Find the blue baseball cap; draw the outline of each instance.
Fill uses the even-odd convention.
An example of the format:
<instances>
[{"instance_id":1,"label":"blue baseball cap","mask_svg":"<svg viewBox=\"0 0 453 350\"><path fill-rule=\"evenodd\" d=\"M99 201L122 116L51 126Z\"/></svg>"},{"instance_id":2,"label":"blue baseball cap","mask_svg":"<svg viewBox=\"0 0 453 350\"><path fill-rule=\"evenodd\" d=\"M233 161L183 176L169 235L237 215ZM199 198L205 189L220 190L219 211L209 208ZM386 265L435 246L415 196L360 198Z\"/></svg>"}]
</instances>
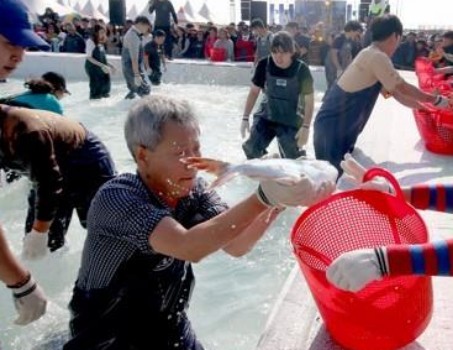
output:
<instances>
[{"instance_id":1,"label":"blue baseball cap","mask_svg":"<svg viewBox=\"0 0 453 350\"><path fill-rule=\"evenodd\" d=\"M48 49L49 46L33 29L30 13L26 5L20 0L0 0L0 34L6 38L14 45L26 48L29 47L37 47L41 49Z\"/></svg>"}]
</instances>

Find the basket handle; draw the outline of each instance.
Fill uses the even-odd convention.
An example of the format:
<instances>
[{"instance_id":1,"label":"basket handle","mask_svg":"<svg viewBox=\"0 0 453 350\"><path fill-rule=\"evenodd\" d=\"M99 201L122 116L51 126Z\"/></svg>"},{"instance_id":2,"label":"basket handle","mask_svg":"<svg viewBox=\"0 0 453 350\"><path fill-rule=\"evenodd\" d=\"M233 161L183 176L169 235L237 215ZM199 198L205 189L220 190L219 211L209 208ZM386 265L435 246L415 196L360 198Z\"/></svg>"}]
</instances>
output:
<instances>
[{"instance_id":1,"label":"basket handle","mask_svg":"<svg viewBox=\"0 0 453 350\"><path fill-rule=\"evenodd\" d=\"M373 178L378 177L382 177L386 179L391 185L395 191L396 197L403 201L405 201L404 195L402 190L398 182L394 176L388 171L382 168L375 167L368 170L367 170L363 177L363 182L371 181Z\"/></svg>"}]
</instances>

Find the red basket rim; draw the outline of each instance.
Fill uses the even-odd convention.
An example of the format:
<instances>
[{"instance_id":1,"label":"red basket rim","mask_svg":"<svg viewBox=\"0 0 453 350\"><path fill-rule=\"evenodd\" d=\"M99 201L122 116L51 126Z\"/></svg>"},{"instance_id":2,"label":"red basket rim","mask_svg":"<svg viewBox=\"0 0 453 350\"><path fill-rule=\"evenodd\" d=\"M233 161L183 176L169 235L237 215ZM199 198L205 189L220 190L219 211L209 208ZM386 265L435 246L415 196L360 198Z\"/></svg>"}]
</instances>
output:
<instances>
[{"instance_id":1,"label":"red basket rim","mask_svg":"<svg viewBox=\"0 0 453 350\"><path fill-rule=\"evenodd\" d=\"M415 208L401 197L402 195L401 189L398 184L398 187L394 189L401 194L394 195L374 190L369 190L357 189L345 191L338 193L332 195L326 199L313 205L308 208L298 217L296 221L293 225L291 231L291 243L294 250L297 256L296 247L300 246L294 243L297 232L303 221L304 221L317 210L335 201L348 197L356 197L357 193L363 194L363 190L371 193L375 196L383 196L387 197L390 196L394 198L400 198L403 204L412 209L413 213L419 220L422 224L425 232L429 232L425 222L421 216ZM375 176L382 176L382 173L387 173L387 175L394 179L397 185L398 183L391 173L384 169L380 168L373 168L368 170L367 174L373 171L379 174Z\"/></svg>"}]
</instances>

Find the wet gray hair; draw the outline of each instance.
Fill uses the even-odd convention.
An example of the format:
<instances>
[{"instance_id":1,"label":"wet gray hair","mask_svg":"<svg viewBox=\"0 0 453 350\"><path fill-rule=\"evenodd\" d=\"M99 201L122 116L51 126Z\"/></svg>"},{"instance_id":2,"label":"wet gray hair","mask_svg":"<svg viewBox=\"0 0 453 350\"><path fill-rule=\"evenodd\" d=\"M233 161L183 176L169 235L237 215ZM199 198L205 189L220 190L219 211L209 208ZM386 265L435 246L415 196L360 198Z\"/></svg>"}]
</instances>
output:
<instances>
[{"instance_id":1,"label":"wet gray hair","mask_svg":"<svg viewBox=\"0 0 453 350\"><path fill-rule=\"evenodd\" d=\"M164 125L170 121L184 126L191 127L199 131L199 123L195 116L192 108L186 100L182 100L160 95L154 95L143 98L132 107L129 112L125 123L124 132L128 148L135 160L135 148L142 146L152 150L161 142L163 129Z\"/></svg>"}]
</instances>

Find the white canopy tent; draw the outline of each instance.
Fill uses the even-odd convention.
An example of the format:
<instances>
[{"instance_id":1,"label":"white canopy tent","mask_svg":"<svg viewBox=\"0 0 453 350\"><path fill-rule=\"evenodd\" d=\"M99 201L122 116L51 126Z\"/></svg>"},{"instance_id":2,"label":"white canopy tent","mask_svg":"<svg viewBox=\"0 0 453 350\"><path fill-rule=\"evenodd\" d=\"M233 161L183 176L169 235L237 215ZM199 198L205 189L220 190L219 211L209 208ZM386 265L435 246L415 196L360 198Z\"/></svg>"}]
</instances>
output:
<instances>
[{"instance_id":1,"label":"white canopy tent","mask_svg":"<svg viewBox=\"0 0 453 350\"><path fill-rule=\"evenodd\" d=\"M60 15L60 16L64 16L75 12L73 8L69 6L63 5L58 3L54 0L28 0L26 3L31 13L36 21L38 16L44 14L46 8L50 8Z\"/></svg>"},{"instance_id":2,"label":"white canopy tent","mask_svg":"<svg viewBox=\"0 0 453 350\"><path fill-rule=\"evenodd\" d=\"M99 11L95 5L94 5L92 0L88 0L84 7L83 8L80 12L83 16L86 16L92 18L101 19L105 22L109 22L109 18Z\"/></svg>"},{"instance_id":3,"label":"white canopy tent","mask_svg":"<svg viewBox=\"0 0 453 350\"><path fill-rule=\"evenodd\" d=\"M177 12L178 23L179 22L194 22L194 19L188 14L186 12L183 6L181 6Z\"/></svg>"},{"instance_id":4,"label":"white canopy tent","mask_svg":"<svg viewBox=\"0 0 453 350\"><path fill-rule=\"evenodd\" d=\"M224 0L171 0L172 3L181 21L200 22L212 21L218 24L226 24L230 22L230 1ZM101 18L108 22L109 4L109 0L27 0L27 3L34 14L43 14L45 7L50 7L57 13L62 16L72 13L78 13L92 17ZM144 15L151 18L148 12L148 6L149 0L126 0L126 17L132 19L139 15Z\"/></svg>"},{"instance_id":5,"label":"white canopy tent","mask_svg":"<svg viewBox=\"0 0 453 350\"><path fill-rule=\"evenodd\" d=\"M204 2L202 6L198 12L199 16L200 16L206 20L207 21L213 21L213 17L211 11L208 6L206 2Z\"/></svg>"}]
</instances>

